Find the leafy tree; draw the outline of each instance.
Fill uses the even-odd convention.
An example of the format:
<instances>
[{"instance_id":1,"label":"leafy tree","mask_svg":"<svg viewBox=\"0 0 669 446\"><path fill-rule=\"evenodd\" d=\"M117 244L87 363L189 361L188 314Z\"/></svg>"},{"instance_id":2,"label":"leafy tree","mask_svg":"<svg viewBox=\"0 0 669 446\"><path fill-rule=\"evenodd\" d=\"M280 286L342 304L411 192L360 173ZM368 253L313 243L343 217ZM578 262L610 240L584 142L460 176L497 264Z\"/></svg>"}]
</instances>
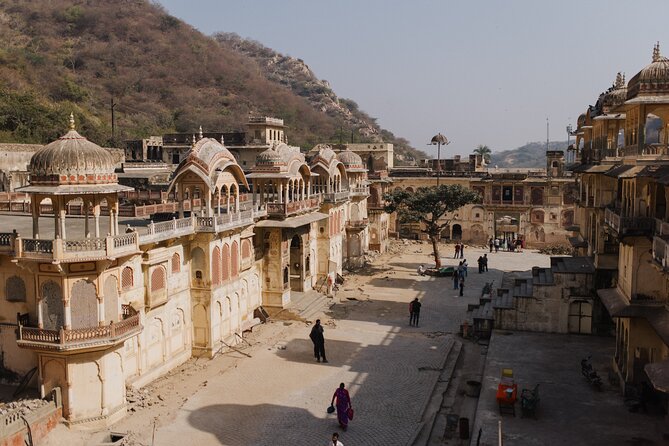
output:
<instances>
[{"instance_id":1,"label":"leafy tree","mask_svg":"<svg viewBox=\"0 0 669 446\"><path fill-rule=\"evenodd\" d=\"M481 155L487 164L488 163L490 162L491 152L490 148L486 145L478 145L478 146L474 151L474 153Z\"/></svg>"},{"instance_id":2,"label":"leafy tree","mask_svg":"<svg viewBox=\"0 0 669 446\"><path fill-rule=\"evenodd\" d=\"M451 221L448 215L466 205L480 202L481 198L478 193L461 185L443 185L419 188L414 193L403 190L397 190L384 195L385 205L383 210L387 213L397 212L399 223L421 223L423 227L422 232L427 233L432 244L436 268L441 266L438 243L441 232Z\"/></svg>"}]
</instances>

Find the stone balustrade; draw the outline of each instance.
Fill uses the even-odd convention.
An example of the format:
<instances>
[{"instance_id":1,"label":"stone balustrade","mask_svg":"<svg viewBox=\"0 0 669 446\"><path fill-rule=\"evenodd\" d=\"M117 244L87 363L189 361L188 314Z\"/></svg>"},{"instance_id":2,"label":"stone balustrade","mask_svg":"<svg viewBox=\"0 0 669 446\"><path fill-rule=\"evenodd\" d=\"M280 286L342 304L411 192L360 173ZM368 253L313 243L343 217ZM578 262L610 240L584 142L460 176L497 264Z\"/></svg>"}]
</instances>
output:
<instances>
[{"instance_id":1,"label":"stone balustrade","mask_svg":"<svg viewBox=\"0 0 669 446\"><path fill-rule=\"evenodd\" d=\"M113 258L139 252L139 247L143 244L154 243L198 232L219 232L241 226L253 224L257 219L267 216L267 209L262 206L254 206L249 209L213 217L193 217L178 219L155 223L151 222L146 228L146 232L141 234L135 230L121 235L94 238L72 239L34 239L21 237L16 233L0 233L0 254L12 255L17 258L34 260L63 261L78 259L94 260L98 259Z\"/></svg>"},{"instance_id":2,"label":"stone balustrade","mask_svg":"<svg viewBox=\"0 0 669 446\"><path fill-rule=\"evenodd\" d=\"M347 190L344 191L327 193L323 193L322 195L323 197L323 201L330 202L338 202L348 200L350 196L350 192Z\"/></svg>"},{"instance_id":3,"label":"stone balustrade","mask_svg":"<svg viewBox=\"0 0 669 446\"><path fill-rule=\"evenodd\" d=\"M29 348L65 351L89 348L93 346L106 346L114 344L138 333L142 330L139 313L135 313L118 322L107 325L74 329L49 330L19 325L17 343L20 347Z\"/></svg>"},{"instance_id":4,"label":"stone balustrade","mask_svg":"<svg viewBox=\"0 0 669 446\"><path fill-rule=\"evenodd\" d=\"M356 229L360 229L368 226L369 222L368 218L363 218L365 219L357 220L351 220L347 222L346 226L350 228Z\"/></svg>"},{"instance_id":5,"label":"stone balustrade","mask_svg":"<svg viewBox=\"0 0 669 446\"><path fill-rule=\"evenodd\" d=\"M623 217L620 210L608 208L605 211L604 223L608 226L620 236L639 235L653 235L655 231L656 219L649 217Z\"/></svg>"},{"instance_id":6,"label":"stone balustrade","mask_svg":"<svg viewBox=\"0 0 669 446\"><path fill-rule=\"evenodd\" d=\"M367 186L363 187L358 187L350 188L350 196L357 196L362 197L369 196L369 188L370 187Z\"/></svg>"},{"instance_id":7,"label":"stone balustrade","mask_svg":"<svg viewBox=\"0 0 669 446\"><path fill-rule=\"evenodd\" d=\"M303 200L293 201L281 203L277 202L267 203L266 211L268 215L283 217L306 212L318 210L320 206L320 195L313 196L312 196Z\"/></svg>"}]
</instances>

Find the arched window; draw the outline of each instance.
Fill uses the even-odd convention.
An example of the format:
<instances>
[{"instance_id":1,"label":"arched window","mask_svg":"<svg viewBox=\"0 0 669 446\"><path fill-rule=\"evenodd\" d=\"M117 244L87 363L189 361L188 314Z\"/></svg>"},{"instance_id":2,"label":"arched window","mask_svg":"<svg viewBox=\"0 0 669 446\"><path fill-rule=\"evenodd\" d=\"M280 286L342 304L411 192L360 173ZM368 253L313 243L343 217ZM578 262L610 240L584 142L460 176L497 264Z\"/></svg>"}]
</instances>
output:
<instances>
[{"instance_id":1,"label":"arched window","mask_svg":"<svg viewBox=\"0 0 669 446\"><path fill-rule=\"evenodd\" d=\"M228 244L224 244L222 254L222 275L223 281L229 280L230 276L230 249Z\"/></svg>"},{"instance_id":2,"label":"arched window","mask_svg":"<svg viewBox=\"0 0 669 446\"><path fill-rule=\"evenodd\" d=\"M180 256L178 253L174 253L171 260L171 270L172 274L175 274L180 272L181 261Z\"/></svg>"},{"instance_id":3,"label":"arched window","mask_svg":"<svg viewBox=\"0 0 669 446\"><path fill-rule=\"evenodd\" d=\"M134 276L133 269L130 267L125 267L122 272L122 277L121 281L122 285L122 289L125 290L131 289L134 285Z\"/></svg>"},{"instance_id":4,"label":"arched window","mask_svg":"<svg viewBox=\"0 0 669 446\"><path fill-rule=\"evenodd\" d=\"M155 268L151 275L151 288L150 288L152 292L159 291L165 289L166 285L166 272L164 267L160 266Z\"/></svg>"},{"instance_id":5,"label":"arched window","mask_svg":"<svg viewBox=\"0 0 669 446\"><path fill-rule=\"evenodd\" d=\"M241 248L242 254L242 259L247 259L252 256L251 255L251 244L249 240L246 239L242 241L242 250Z\"/></svg>"},{"instance_id":6,"label":"arched window","mask_svg":"<svg viewBox=\"0 0 669 446\"><path fill-rule=\"evenodd\" d=\"M238 276L239 268L239 250L237 241L234 241L232 245L231 256L231 275L232 277L236 277Z\"/></svg>"},{"instance_id":7,"label":"arched window","mask_svg":"<svg viewBox=\"0 0 669 446\"><path fill-rule=\"evenodd\" d=\"M212 254L211 258L212 278L212 285L219 285L221 282L221 255L219 247L215 247Z\"/></svg>"}]
</instances>

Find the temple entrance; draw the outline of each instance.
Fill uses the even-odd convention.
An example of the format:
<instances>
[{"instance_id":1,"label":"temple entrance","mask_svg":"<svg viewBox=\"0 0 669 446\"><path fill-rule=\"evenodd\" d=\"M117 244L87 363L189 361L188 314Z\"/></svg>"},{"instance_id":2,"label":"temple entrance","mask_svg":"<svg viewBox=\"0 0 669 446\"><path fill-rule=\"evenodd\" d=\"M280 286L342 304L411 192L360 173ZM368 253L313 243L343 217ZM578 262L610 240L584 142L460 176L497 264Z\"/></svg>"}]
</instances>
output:
<instances>
[{"instance_id":1,"label":"temple entrance","mask_svg":"<svg viewBox=\"0 0 669 446\"><path fill-rule=\"evenodd\" d=\"M454 224L452 228L452 240L461 240L462 238L462 229L461 225L457 224Z\"/></svg>"},{"instance_id":2,"label":"temple entrance","mask_svg":"<svg viewBox=\"0 0 669 446\"><path fill-rule=\"evenodd\" d=\"M304 291L304 285L303 244L300 235L294 235L291 240L290 249L290 284L291 290L298 291Z\"/></svg>"},{"instance_id":3,"label":"temple entrance","mask_svg":"<svg viewBox=\"0 0 669 446\"><path fill-rule=\"evenodd\" d=\"M519 213L495 213L495 236L504 242L510 243L517 238L520 231L519 228L519 223L520 217Z\"/></svg>"},{"instance_id":4,"label":"temple entrance","mask_svg":"<svg viewBox=\"0 0 669 446\"><path fill-rule=\"evenodd\" d=\"M570 333L588 334L592 334L592 304L586 300L577 300L570 303L568 321L568 328Z\"/></svg>"}]
</instances>

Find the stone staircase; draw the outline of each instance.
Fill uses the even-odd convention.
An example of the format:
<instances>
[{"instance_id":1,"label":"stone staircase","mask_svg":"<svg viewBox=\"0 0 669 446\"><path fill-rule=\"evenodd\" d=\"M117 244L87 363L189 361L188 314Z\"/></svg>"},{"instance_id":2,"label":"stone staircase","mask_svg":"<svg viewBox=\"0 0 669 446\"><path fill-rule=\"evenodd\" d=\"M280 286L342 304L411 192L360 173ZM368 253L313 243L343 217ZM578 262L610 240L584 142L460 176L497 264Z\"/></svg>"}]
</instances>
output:
<instances>
[{"instance_id":1,"label":"stone staircase","mask_svg":"<svg viewBox=\"0 0 669 446\"><path fill-rule=\"evenodd\" d=\"M311 290L304 292L291 292L291 301L289 306L274 316L277 319L283 319L298 320L308 322L312 322L318 318L334 304L333 299L325 296L325 295L315 290Z\"/></svg>"}]
</instances>

